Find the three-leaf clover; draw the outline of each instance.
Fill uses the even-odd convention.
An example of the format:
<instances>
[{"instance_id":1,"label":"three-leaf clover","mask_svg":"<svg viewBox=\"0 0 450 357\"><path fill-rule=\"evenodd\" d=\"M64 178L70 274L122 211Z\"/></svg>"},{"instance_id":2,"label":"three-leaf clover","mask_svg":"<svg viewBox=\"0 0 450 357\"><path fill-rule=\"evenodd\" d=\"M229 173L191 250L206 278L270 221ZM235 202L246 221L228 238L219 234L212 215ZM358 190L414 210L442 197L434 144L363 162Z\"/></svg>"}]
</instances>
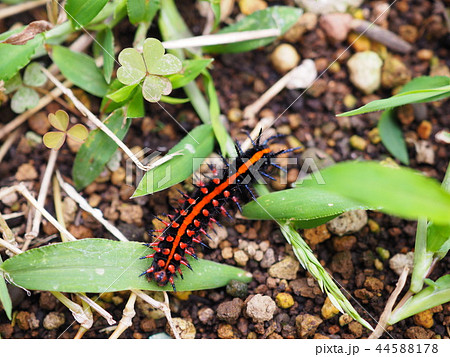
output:
<instances>
[{"instance_id":1,"label":"three-leaf clover","mask_svg":"<svg viewBox=\"0 0 450 357\"><path fill-rule=\"evenodd\" d=\"M23 113L25 110L33 108L39 103L39 95L32 87L39 87L44 85L47 79L40 69L40 64L33 62L28 65L24 71L23 80L22 79L20 73L18 73L5 84L5 93L7 94L15 92L11 99L11 109L16 113Z\"/></svg>"},{"instance_id":2,"label":"three-leaf clover","mask_svg":"<svg viewBox=\"0 0 450 357\"><path fill-rule=\"evenodd\" d=\"M82 143L87 139L88 135L88 131L86 127L81 124L77 124L67 130L69 122L69 117L67 113L63 110L59 110L54 114L50 113L48 117L50 124L59 131L54 131L46 133L43 138L43 142L49 149L59 150L64 143L67 136L73 140L77 142Z\"/></svg>"},{"instance_id":3,"label":"three-leaf clover","mask_svg":"<svg viewBox=\"0 0 450 357\"><path fill-rule=\"evenodd\" d=\"M117 70L117 77L119 81L126 85L134 85L140 83L145 76L142 87L143 97L150 102L155 102L159 101L162 95L168 95L172 90L172 86L170 80L162 76L173 74L182 70L182 62L175 56L171 54L164 54L165 50L161 42L153 38L149 38L144 41L142 54L133 48L128 48L121 51L118 58L119 63L123 66Z\"/></svg>"}]
</instances>

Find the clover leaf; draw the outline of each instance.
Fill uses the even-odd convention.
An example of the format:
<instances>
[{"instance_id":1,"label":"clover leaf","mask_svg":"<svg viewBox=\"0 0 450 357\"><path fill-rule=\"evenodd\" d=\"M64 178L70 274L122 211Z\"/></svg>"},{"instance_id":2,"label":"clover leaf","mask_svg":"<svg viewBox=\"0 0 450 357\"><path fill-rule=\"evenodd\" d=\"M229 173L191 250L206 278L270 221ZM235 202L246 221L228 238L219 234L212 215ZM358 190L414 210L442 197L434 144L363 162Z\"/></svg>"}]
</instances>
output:
<instances>
[{"instance_id":1,"label":"clover leaf","mask_svg":"<svg viewBox=\"0 0 450 357\"><path fill-rule=\"evenodd\" d=\"M162 95L168 95L172 90L172 86L170 80L162 76L173 74L182 70L182 62L175 56L171 54L165 54L165 49L159 40L153 38L149 38L144 41L142 54L133 48L124 49L119 55L118 60L121 65L117 72L117 77L119 81L126 85L134 85L141 82L144 79L142 87L143 97L150 102L156 102L160 100Z\"/></svg>"},{"instance_id":2,"label":"clover leaf","mask_svg":"<svg viewBox=\"0 0 450 357\"><path fill-rule=\"evenodd\" d=\"M11 108L14 112L19 114L24 112L25 110L33 108L39 103L39 94L31 87L41 87L46 83L47 79L40 69L40 64L33 62L26 67L22 80L20 73L18 73L5 84L5 93L7 94L15 92L11 99Z\"/></svg>"},{"instance_id":3,"label":"clover leaf","mask_svg":"<svg viewBox=\"0 0 450 357\"><path fill-rule=\"evenodd\" d=\"M86 127L81 124L77 124L67 130L69 122L69 117L67 113L63 110L59 110L54 114L50 113L48 117L50 124L58 131L49 132L44 135L43 139L44 145L51 149L59 150L64 143L67 136L73 140L77 142L82 143L87 139L88 135L88 131Z\"/></svg>"}]
</instances>

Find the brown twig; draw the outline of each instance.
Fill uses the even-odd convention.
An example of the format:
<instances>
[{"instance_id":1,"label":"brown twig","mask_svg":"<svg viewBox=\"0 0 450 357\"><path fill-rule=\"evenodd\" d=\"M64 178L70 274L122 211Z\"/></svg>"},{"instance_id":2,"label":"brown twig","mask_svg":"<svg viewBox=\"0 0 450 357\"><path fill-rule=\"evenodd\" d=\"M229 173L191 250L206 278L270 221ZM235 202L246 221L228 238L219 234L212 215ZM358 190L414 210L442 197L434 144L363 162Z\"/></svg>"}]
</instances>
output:
<instances>
[{"instance_id":1,"label":"brown twig","mask_svg":"<svg viewBox=\"0 0 450 357\"><path fill-rule=\"evenodd\" d=\"M351 24L351 27L354 31L380 43L384 45L388 48L394 51L402 53L407 53L412 52L413 46L398 36L394 33L370 22L364 20L354 19Z\"/></svg>"},{"instance_id":2,"label":"brown twig","mask_svg":"<svg viewBox=\"0 0 450 357\"><path fill-rule=\"evenodd\" d=\"M374 331L372 333L368 338L371 339L377 339L385 332L388 325L388 321L393 309L394 304L402 290L405 285L407 279L409 268L405 267L401 274L394 290L386 303L385 308Z\"/></svg>"},{"instance_id":3,"label":"brown twig","mask_svg":"<svg viewBox=\"0 0 450 357\"><path fill-rule=\"evenodd\" d=\"M0 19L6 18L15 15L43 5L47 3L52 0L39 0L35 1L31 1L24 3L12 6L9 6L0 10Z\"/></svg>"}]
</instances>

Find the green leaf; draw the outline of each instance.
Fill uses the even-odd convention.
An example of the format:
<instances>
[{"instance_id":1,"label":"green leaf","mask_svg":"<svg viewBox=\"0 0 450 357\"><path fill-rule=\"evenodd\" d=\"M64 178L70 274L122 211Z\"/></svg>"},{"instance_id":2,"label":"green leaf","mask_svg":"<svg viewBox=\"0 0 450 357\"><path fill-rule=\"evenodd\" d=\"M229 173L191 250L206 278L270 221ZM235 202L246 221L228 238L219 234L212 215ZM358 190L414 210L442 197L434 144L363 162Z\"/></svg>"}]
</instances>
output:
<instances>
[{"instance_id":1,"label":"green leaf","mask_svg":"<svg viewBox=\"0 0 450 357\"><path fill-rule=\"evenodd\" d=\"M379 133L382 141L387 150L395 157L401 161L404 165L409 165L409 160L407 148L400 125L394 116L394 111L391 109L387 109L389 110L384 111L379 120L378 125Z\"/></svg>"},{"instance_id":2,"label":"green leaf","mask_svg":"<svg viewBox=\"0 0 450 357\"><path fill-rule=\"evenodd\" d=\"M437 253L442 256L445 256L450 248L450 225L438 225L431 222L428 226L427 231L427 251Z\"/></svg>"},{"instance_id":3,"label":"green leaf","mask_svg":"<svg viewBox=\"0 0 450 357\"><path fill-rule=\"evenodd\" d=\"M439 305L444 304L450 301L450 273L441 277L435 282L433 282L427 279L425 281L431 286L429 286L407 300L405 304L398 309L394 310L387 322L392 325L398 322L416 314Z\"/></svg>"},{"instance_id":4,"label":"green leaf","mask_svg":"<svg viewBox=\"0 0 450 357\"><path fill-rule=\"evenodd\" d=\"M82 53L72 51L62 46L53 46L53 60L66 78L82 89L95 96L102 97L107 93L108 86L102 74L92 57Z\"/></svg>"},{"instance_id":5,"label":"green leaf","mask_svg":"<svg viewBox=\"0 0 450 357\"><path fill-rule=\"evenodd\" d=\"M151 23L154 17L159 9L161 5L161 0L127 0L127 9L130 22L135 25L141 22Z\"/></svg>"},{"instance_id":6,"label":"green leaf","mask_svg":"<svg viewBox=\"0 0 450 357\"><path fill-rule=\"evenodd\" d=\"M72 175L77 189L82 189L94 181L103 170L106 164L114 153L117 148L117 144L102 131L99 128L90 132L87 141L81 147L76 156L72 171ZM121 140L125 136L131 123L131 119L125 119L124 114L122 109L118 109L105 121L105 125Z\"/></svg>"},{"instance_id":7,"label":"green leaf","mask_svg":"<svg viewBox=\"0 0 450 357\"><path fill-rule=\"evenodd\" d=\"M147 71L145 65L142 55L136 49L132 48L126 48L119 53L118 60L122 66L117 70L117 77L119 81L126 85L130 85L138 83L145 77Z\"/></svg>"},{"instance_id":8,"label":"green leaf","mask_svg":"<svg viewBox=\"0 0 450 357\"><path fill-rule=\"evenodd\" d=\"M135 242L121 242L103 239L84 239L76 241L59 243L29 250L5 261L0 267L10 278L13 283L23 288L33 290L43 290L65 292L78 292L99 293L135 289L158 291L172 291L170 284L163 287L158 286L155 282L148 282L145 276L138 276L149 267L151 260L140 260L152 250L142 244ZM232 279L248 282L252 279L248 273L241 269L204 260L188 259L194 271L188 269L182 266L184 279L176 279L177 291L186 291L208 289L224 286Z\"/></svg>"},{"instance_id":9,"label":"green leaf","mask_svg":"<svg viewBox=\"0 0 450 357\"><path fill-rule=\"evenodd\" d=\"M142 87L143 96L147 101L152 102L158 102L163 94L167 95L171 93L172 89L170 81L164 77L153 75L147 75L144 80Z\"/></svg>"},{"instance_id":10,"label":"green leaf","mask_svg":"<svg viewBox=\"0 0 450 357\"><path fill-rule=\"evenodd\" d=\"M251 219L261 219L294 220L297 226L305 227L316 220L323 219L325 222L347 211L361 209L368 209L375 208L368 205L364 205L359 202L332 192L326 191L321 188L323 185L311 183L312 187L302 187L275 192L256 198L258 199L247 204L243 207L243 215Z\"/></svg>"},{"instance_id":11,"label":"green leaf","mask_svg":"<svg viewBox=\"0 0 450 357\"><path fill-rule=\"evenodd\" d=\"M4 86L5 88L5 94L9 94L17 90L21 87L23 82L19 71L18 73L6 82Z\"/></svg>"},{"instance_id":12,"label":"green leaf","mask_svg":"<svg viewBox=\"0 0 450 357\"><path fill-rule=\"evenodd\" d=\"M31 58L35 53L38 47L43 44L44 38L42 34L37 34L33 39L29 40L26 44L22 45L15 45L3 43L0 43L0 56L2 63L0 67L0 80L6 81L14 76L19 70L25 66L30 62Z\"/></svg>"},{"instance_id":13,"label":"green leaf","mask_svg":"<svg viewBox=\"0 0 450 357\"><path fill-rule=\"evenodd\" d=\"M205 69L213 62L213 59L198 59L194 60L184 60L182 64L182 68L181 72L174 74L168 76L167 78L171 81L173 90L175 89L183 87L194 79Z\"/></svg>"},{"instance_id":14,"label":"green leaf","mask_svg":"<svg viewBox=\"0 0 450 357\"><path fill-rule=\"evenodd\" d=\"M197 127L193 130L167 153L172 154L181 150L182 155L176 156L156 168L145 173L132 197L133 198L142 196L163 190L176 184L182 181L188 177L199 168L203 160L212 152L214 145L214 138L211 125L202 125Z\"/></svg>"},{"instance_id":15,"label":"green leaf","mask_svg":"<svg viewBox=\"0 0 450 357\"><path fill-rule=\"evenodd\" d=\"M206 69L203 72L206 91L209 101L209 106L210 118L211 122L214 132L216 138L219 143L222 155L232 157L236 157L237 155L235 148L235 144L229 135L227 131L220 118L220 108L217 94L212 77Z\"/></svg>"},{"instance_id":16,"label":"green leaf","mask_svg":"<svg viewBox=\"0 0 450 357\"><path fill-rule=\"evenodd\" d=\"M302 15L303 11L298 8L286 6L273 6L253 13L245 17L234 24L228 26L219 31L218 33L242 32L246 31L268 29L279 29L282 35L292 26L297 22L298 18ZM249 51L266 45L274 41L277 37L266 38L246 41L222 45L207 46L203 47L203 51L210 53L233 53Z\"/></svg>"},{"instance_id":17,"label":"green leaf","mask_svg":"<svg viewBox=\"0 0 450 357\"><path fill-rule=\"evenodd\" d=\"M37 92L33 89L28 87L20 87L17 91L13 96L11 100L11 109L16 113L22 113L28 109L36 107L39 101L39 96Z\"/></svg>"},{"instance_id":18,"label":"green leaf","mask_svg":"<svg viewBox=\"0 0 450 357\"><path fill-rule=\"evenodd\" d=\"M71 21L74 29L78 29L86 25L99 14L108 1L109 0L92 0L88 1L82 0L67 0L65 7L68 17Z\"/></svg>"},{"instance_id":19,"label":"green leaf","mask_svg":"<svg viewBox=\"0 0 450 357\"><path fill-rule=\"evenodd\" d=\"M101 112L104 113L110 113L119 108L120 108L125 105L127 100L129 100L129 98L126 100L117 103L111 100L111 99L107 96L117 91L123 87L125 86L116 78L111 82L107 91L107 95L106 95L102 98L101 105Z\"/></svg>"},{"instance_id":20,"label":"green leaf","mask_svg":"<svg viewBox=\"0 0 450 357\"><path fill-rule=\"evenodd\" d=\"M402 89L400 93L389 98L373 101L359 108L343 113L336 115L339 116L351 116L390 108L412 103L427 102L443 99L450 96L450 77L438 76L436 77L419 77L407 83Z\"/></svg>"},{"instance_id":21,"label":"green leaf","mask_svg":"<svg viewBox=\"0 0 450 357\"><path fill-rule=\"evenodd\" d=\"M137 90L132 98L129 103L127 109L127 117L130 118L137 118L144 117L145 115L145 111L143 97L141 90Z\"/></svg>"},{"instance_id":22,"label":"green leaf","mask_svg":"<svg viewBox=\"0 0 450 357\"><path fill-rule=\"evenodd\" d=\"M175 55L169 54L164 54L165 50L161 42L154 38L148 38L144 41L143 48L143 56L146 67L149 74L160 75L167 75L176 73L182 70L182 63Z\"/></svg>"},{"instance_id":23,"label":"green leaf","mask_svg":"<svg viewBox=\"0 0 450 357\"><path fill-rule=\"evenodd\" d=\"M448 224L450 220L450 194L443 189L436 180L429 178L418 172L407 168L395 168L383 166L377 162L345 162L323 169L320 173L325 183L321 187L324 191L333 192L359 203L376 208L386 213L409 219L417 219L424 216L437 224ZM306 180L302 185L305 189L310 186L315 187L316 183Z\"/></svg>"},{"instance_id":24,"label":"green leaf","mask_svg":"<svg viewBox=\"0 0 450 357\"><path fill-rule=\"evenodd\" d=\"M181 104L186 103L190 101L189 98L178 98L166 96L162 95L160 99L161 102L164 102L170 104Z\"/></svg>"},{"instance_id":25,"label":"green leaf","mask_svg":"<svg viewBox=\"0 0 450 357\"><path fill-rule=\"evenodd\" d=\"M3 306L3 308L5 311L9 320L13 319L12 318L12 303L8 290L7 286L5 282L3 274L0 273L0 301ZM3 262L0 256L0 264Z\"/></svg>"},{"instance_id":26,"label":"green leaf","mask_svg":"<svg viewBox=\"0 0 450 357\"><path fill-rule=\"evenodd\" d=\"M37 87L43 86L47 82L47 78L45 75L41 70L41 66L39 63L33 62L28 65L25 70L24 73L23 81L25 85Z\"/></svg>"},{"instance_id":27,"label":"green leaf","mask_svg":"<svg viewBox=\"0 0 450 357\"><path fill-rule=\"evenodd\" d=\"M135 89L137 88L139 84L137 83L135 84L129 85L121 87L121 88L116 91L106 95L106 97L118 103L124 102L125 101L131 97L134 93Z\"/></svg>"},{"instance_id":28,"label":"green leaf","mask_svg":"<svg viewBox=\"0 0 450 357\"><path fill-rule=\"evenodd\" d=\"M105 79L108 84L110 83L115 61L114 48L114 36L110 28L106 28L105 30L101 31L97 34L97 40L101 46L103 57L103 74Z\"/></svg>"}]
</instances>

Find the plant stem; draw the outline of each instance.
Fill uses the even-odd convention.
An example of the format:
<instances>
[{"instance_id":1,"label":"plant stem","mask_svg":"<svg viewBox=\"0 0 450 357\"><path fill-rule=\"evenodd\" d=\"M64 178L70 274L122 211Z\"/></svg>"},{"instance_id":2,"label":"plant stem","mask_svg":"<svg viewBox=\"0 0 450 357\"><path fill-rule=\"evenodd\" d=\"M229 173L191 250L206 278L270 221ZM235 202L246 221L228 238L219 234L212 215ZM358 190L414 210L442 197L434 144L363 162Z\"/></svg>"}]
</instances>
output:
<instances>
[{"instance_id":1,"label":"plant stem","mask_svg":"<svg viewBox=\"0 0 450 357\"><path fill-rule=\"evenodd\" d=\"M414 293L418 293L422 289L424 281L430 266L433 259L433 252L427 251L427 219L422 217L418 219L416 234L415 246L414 255L414 269L413 269L410 287L410 291Z\"/></svg>"},{"instance_id":2,"label":"plant stem","mask_svg":"<svg viewBox=\"0 0 450 357\"><path fill-rule=\"evenodd\" d=\"M259 30L227 33L211 35L197 36L161 42L166 49L182 49L188 47L200 47L214 45L226 44L271 37L278 37L281 33L279 29L267 29L263 30Z\"/></svg>"},{"instance_id":3,"label":"plant stem","mask_svg":"<svg viewBox=\"0 0 450 357\"><path fill-rule=\"evenodd\" d=\"M43 208L47 197L48 190L50 183L51 177L53 173L57 157L58 157L58 150L51 150L48 161L41 184L41 187L39 192L37 201L39 206ZM26 240L22 249L25 250L27 249L32 239L36 237L39 233L40 226L42 218L41 212L36 210L31 231L25 235Z\"/></svg>"},{"instance_id":4,"label":"plant stem","mask_svg":"<svg viewBox=\"0 0 450 357\"><path fill-rule=\"evenodd\" d=\"M134 308L137 296L134 292L131 292L130 296L126 305L123 311L123 316L119 323L117 327L114 331L109 338L110 339L117 339L128 327L132 326L132 320L135 315L136 315L135 308Z\"/></svg>"}]
</instances>

